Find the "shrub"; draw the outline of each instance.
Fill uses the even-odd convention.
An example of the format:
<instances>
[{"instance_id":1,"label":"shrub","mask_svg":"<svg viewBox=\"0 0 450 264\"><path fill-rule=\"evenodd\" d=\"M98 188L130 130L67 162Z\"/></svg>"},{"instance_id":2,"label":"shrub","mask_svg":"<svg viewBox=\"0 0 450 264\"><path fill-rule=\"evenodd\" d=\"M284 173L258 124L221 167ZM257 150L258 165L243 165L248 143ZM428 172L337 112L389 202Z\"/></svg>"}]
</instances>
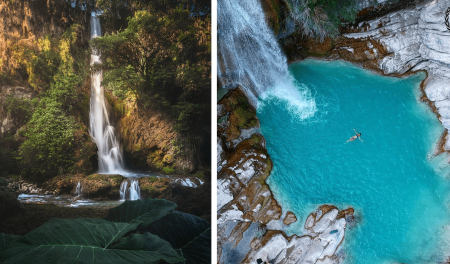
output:
<instances>
[{"instance_id":1,"label":"shrub","mask_svg":"<svg viewBox=\"0 0 450 264\"><path fill-rule=\"evenodd\" d=\"M174 173L174 169L171 167L163 167L163 169L162 169L165 174L172 174Z\"/></svg>"}]
</instances>

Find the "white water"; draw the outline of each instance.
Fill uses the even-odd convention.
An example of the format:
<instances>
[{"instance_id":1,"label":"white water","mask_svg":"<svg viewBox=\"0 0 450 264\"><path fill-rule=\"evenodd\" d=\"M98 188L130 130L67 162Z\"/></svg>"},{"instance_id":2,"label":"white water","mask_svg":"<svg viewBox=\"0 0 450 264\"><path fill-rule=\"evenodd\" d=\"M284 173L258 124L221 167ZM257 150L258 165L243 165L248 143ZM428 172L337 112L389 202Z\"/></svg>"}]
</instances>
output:
<instances>
[{"instance_id":1,"label":"white water","mask_svg":"<svg viewBox=\"0 0 450 264\"><path fill-rule=\"evenodd\" d=\"M316 110L315 103L306 87L296 84L293 77L289 74L287 60L280 48L271 29L267 26L264 13L259 0L234 1L230 0L222 0L217 3L218 13L218 76L224 88L233 88L240 85L253 105L258 107L258 97L265 96L274 96L287 104L291 111L302 119L312 116Z\"/></svg>"},{"instance_id":2,"label":"white water","mask_svg":"<svg viewBox=\"0 0 450 264\"><path fill-rule=\"evenodd\" d=\"M101 82L103 77L101 71L92 74L91 81L90 120L90 132L98 148L99 173L105 173L109 174L116 173L124 173L124 167L119 142L115 134L115 129L110 122L106 105L107 105L104 95L104 91ZM91 39L101 36L101 31L99 19L96 17L91 17ZM100 54L95 56L93 52L91 55L91 65L101 63Z\"/></svg>"},{"instance_id":3,"label":"white water","mask_svg":"<svg viewBox=\"0 0 450 264\"><path fill-rule=\"evenodd\" d=\"M78 182L76 189L76 196L81 196L83 192L83 188L80 182Z\"/></svg>"},{"instance_id":4,"label":"white water","mask_svg":"<svg viewBox=\"0 0 450 264\"><path fill-rule=\"evenodd\" d=\"M126 200L127 198L130 200L136 200L140 199L140 190L139 183L138 179L134 178L130 178L130 186L128 189L128 179L123 181L120 187L120 199L122 200Z\"/></svg>"}]
</instances>

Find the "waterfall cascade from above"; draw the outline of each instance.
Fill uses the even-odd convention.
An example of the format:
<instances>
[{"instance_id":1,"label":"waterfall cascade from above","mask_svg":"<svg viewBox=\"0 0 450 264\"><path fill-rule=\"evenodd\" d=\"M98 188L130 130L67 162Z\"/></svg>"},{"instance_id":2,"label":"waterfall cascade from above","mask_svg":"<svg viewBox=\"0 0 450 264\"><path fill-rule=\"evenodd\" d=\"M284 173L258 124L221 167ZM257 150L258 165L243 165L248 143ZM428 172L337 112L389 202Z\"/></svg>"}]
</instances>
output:
<instances>
[{"instance_id":1,"label":"waterfall cascade from above","mask_svg":"<svg viewBox=\"0 0 450 264\"><path fill-rule=\"evenodd\" d=\"M104 90L101 83L103 77L101 71L92 74L90 109L90 133L98 148L99 173L105 173L109 174L116 173L121 173L125 172L120 146L119 142L115 134L115 129L110 122L107 107L107 103L104 96ZM99 19L96 17L91 17L91 39L101 36L101 31ZM100 54L96 55L93 51L91 55L91 65L101 63Z\"/></svg>"},{"instance_id":2,"label":"waterfall cascade from above","mask_svg":"<svg viewBox=\"0 0 450 264\"><path fill-rule=\"evenodd\" d=\"M218 76L224 88L233 88L240 85L253 105L258 107L258 97L276 96L282 102L287 103L291 110L302 119L312 116L316 110L315 102L311 97L307 87L296 82L289 72L287 60L277 42L273 33L266 23L265 14L258 0L236 1L224 0L217 3L218 13Z\"/></svg>"}]
</instances>

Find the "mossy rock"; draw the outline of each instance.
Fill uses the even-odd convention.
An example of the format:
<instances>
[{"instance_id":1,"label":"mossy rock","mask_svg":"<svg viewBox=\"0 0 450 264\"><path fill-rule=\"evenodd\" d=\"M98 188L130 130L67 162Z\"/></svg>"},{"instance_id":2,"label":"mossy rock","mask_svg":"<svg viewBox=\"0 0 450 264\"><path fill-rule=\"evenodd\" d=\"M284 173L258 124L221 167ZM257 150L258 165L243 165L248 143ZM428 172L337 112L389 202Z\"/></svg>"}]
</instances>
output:
<instances>
[{"instance_id":1,"label":"mossy rock","mask_svg":"<svg viewBox=\"0 0 450 264\"><path fill-rule=\"evenodd\" d=\"M164 191L169 184L170 182L167 178L149 177L142 177L144 178L139 178L139 182L141 193L141 197L142 199L149 198L157 198L161 196L163 191Z\"/></svg>"},{"instance_id":2,"label":"mossy rock","mask_svg":"<svg viewBox=\"0 0 450 264\"><path fill-rule=\"evenodd\" d=\"M247 98L242 90L238 88L231 90L217 103L224 105L228 113L230 113L228 118L229 124L226 129L227 141L230 141L239 138L241 133L241 129L247 129L258 126L259 122L256 116L256 109L249 103Z\"/></svg>"},{"instance_id":3,"label":"mossy rock","mask_svg":"<svg viewBox=\"0 0 450 264\"><path fill-rule=\"evenodd\" d=\"M174 173L175 171L173 167L165 166L162 168L162 170L164 173L169 175Z\"/></svg>"},{"instance_id":4,"label":"mossy rock","mask_svg":"<svg viewBox=\"0 0 450 264\"><path fill-rule=\"evenodd\" d=\"M174 160L173 156L169 154L166 154L163 159L164 162L167 163L172 163Z\"/></svg>"},{"instance_id":5,"label":"mossy rock","mask_svg":"<svg viewBox=\"0 0 450 264\"><path fill-rule=\"evenodd\" d=\"M84 179L83 183L83 189L89 192L89 198L103 198L114 199L119 198L119 192L121 183L127 178L121 175L114 175L96 174L92 174Z\"/></svg>"},{"instance_id":6,"label":"mossy rock","mask_svg":"<svg viewBox=\"0 0 450 264\"><path fill-rule=\"evenodd\" d=\"M196 177L202 180L203 182L204 180L205 175L204 175L203 171L197 171L196 175L195 173L195 177Z\"/></svg>"}]
</instances>

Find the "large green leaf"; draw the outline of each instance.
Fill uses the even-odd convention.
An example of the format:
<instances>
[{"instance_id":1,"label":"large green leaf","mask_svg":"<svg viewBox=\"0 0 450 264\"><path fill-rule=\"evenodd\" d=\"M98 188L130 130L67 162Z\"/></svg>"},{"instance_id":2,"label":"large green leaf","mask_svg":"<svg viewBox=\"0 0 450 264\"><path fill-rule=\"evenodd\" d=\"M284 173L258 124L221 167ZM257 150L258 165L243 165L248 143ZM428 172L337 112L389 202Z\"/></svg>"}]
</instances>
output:
<instances>
[{"instance_id":1,"label":"large green leaf","mask_svg":"<svg viewBox=\"0 0 450 264\"><path fill-rule=\"evenodd\" d=\"M12 235L8 234L0 233L0 251L4 249L11 243L19 239L21 237L17 235Z\"/></svg>"},{"instance_id":2,"label":"large green leaf","mask_svg":"<svg viewBox=\"0 0 450 264\"><path fill-rule=\"evenodd\" d=\"M162 199L145 199L147 200L126 201L119 206L114 208L111 208L106 218L105 219L110 221L117 222L143 222L143 227L147 226L168 214L175 209L177 205L175 203Z\"/></svg>"},{"instance_id":3,"label":"large green leaf","mask_svg":"<svg viewBox=\"0 0 450 264\"><path fill-rule=\"evenodd\" d=\"M115 245L111 246L111 249L116 249L127 250L127 249L131 251L136 250L140 250L149 252L153 255L155 259L163 259L169 263L173 263L178 262L183 260L172 247L169 242L164 240L159 237L148 232L143 233L145 234L132 234L119 243ZM135 263L147 263L148 258L137 262Z\"/></svg>"},{"instance_id":4,"label":"large green leaf","mask_svg":"<svg viewBox=\"0 0 450 264\"><path fill-rule=\"evenodd\" d=\"M74 219L62 219L54 218L24 236L15 242L11 243L6 249L0 252L0 259L8 263L31 263L35 264L60 263L95 263L99 264L108 263L159 263L162 258L170 264L182 260L171 247L169 243L155 237L150 237L154 240L151 246L138 245L138 242L146 242L133 237L125 239L126 242L120 242L115 245L111 245L118 241L128 233L136 229L140 222L128 223L116 223L100 219L86 219L82 218ZM139 249L134 249L130 247L130 243ZM121 243L125 248L120 248Z\"/></svg>"},{"instance_id":5,"label":"large green leaf","mask_svg":"<svg viewBox=\"0 0 450 264\"><path fill-rule=\"evenodd\" d=\"M189 214L188 214L175 211L147 227L146 230L158 236L167 241L172 245L174 249L180 252L180 255L186 259L183 263L211 263L211 224L203 219Z\"/></svg>"}]
</instances>

